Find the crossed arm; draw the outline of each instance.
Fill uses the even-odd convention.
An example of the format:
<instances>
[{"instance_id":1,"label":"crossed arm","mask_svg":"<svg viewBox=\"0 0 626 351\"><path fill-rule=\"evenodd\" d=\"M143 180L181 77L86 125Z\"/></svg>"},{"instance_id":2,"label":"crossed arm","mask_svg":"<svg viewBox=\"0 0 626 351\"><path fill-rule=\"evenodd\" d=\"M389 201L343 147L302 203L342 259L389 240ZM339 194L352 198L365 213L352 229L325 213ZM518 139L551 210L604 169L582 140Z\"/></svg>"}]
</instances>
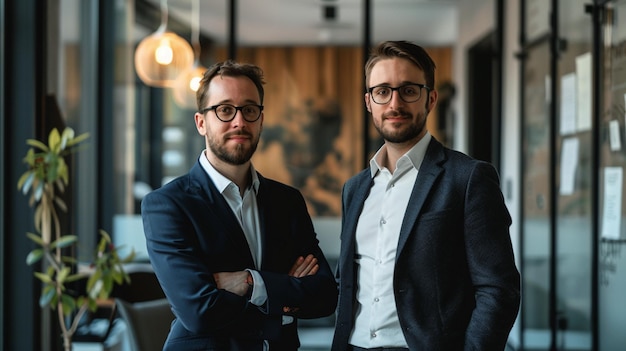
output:
<instances>
[{"instance_id":1,"label":"crossed arm","mask_svg":"<svg viewBox=\"0 0 626 351\"><path fill-rule=\"evenodd\" d=\"M253 283L251 274L247 271L237 271L235 272L223 272L213 273L218 289L223 289L243 297L247 293ZM305 257L300 256L289 271L290 276L298 278L316 274L319 268L317 259L311 253Z\"/></svg>"}]
</instances>

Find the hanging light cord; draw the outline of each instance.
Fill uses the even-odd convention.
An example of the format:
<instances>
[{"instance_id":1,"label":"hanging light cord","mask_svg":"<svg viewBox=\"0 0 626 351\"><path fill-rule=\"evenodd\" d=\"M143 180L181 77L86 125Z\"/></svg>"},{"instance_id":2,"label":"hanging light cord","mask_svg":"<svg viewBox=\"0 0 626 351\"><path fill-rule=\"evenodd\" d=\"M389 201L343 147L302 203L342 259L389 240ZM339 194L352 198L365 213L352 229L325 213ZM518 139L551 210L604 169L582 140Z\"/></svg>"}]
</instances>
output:
<instances>
[{"instance_id":1,"label":"hanging light cord","mask_svg":"<svg viewBox=\"0 0 626 351\"><path fill-rule=\"evenodd\" d=\"M193 15L192 20L191 34L192 38L192 45L194 52L195 61L197 62L199 59L201 49L199 39L199 19L200 15L199 8L199 0L194 0L192 3L192 11Z\"/></svg>"},{"instance_id":2,"label":"hanging light cord","mask_svg":"<svg viewBox=\"0 0 626 351\"><path fill-rule=\"evenodd\" d=\"M159 27L156 32L161 33L165 32L167 25L169 13L168 12L167 0L161 0L160 4L161 10L161 23Z\"/></svg>"}]
</instances>

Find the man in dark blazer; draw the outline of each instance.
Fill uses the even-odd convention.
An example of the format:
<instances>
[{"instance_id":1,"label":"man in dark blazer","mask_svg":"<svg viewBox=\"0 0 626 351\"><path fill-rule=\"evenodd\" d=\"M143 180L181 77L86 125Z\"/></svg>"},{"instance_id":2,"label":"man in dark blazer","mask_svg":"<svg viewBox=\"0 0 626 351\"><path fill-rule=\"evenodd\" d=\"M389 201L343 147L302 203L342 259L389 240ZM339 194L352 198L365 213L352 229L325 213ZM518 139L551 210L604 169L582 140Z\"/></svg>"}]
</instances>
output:
<instances>
[{"instance_id":1,"label":"man in dark blazer","mask_svg":"<svg viewBox=\"0 0 626 351\"><path fill-rule=\"evenodd\" d=\"M519 309L520 297L520 275L515 265L509 231L511 220L499 186L499 178L493 166L444 147L426 131L426 117L436 104L437 92L433 89L435 64L423 48L405 41L383 42L374 49L365 67L366 85L365 103L376 127L385 142L370 162L370 167L349 180L344 186L342 198L343 210L340 258L337 273L340 289L336 326L332 351L375 349L380 350L442 351L459 350L503 350Z\"/></svg>"},{"instance_id":2,"label":"man in dark blazer","mask_svg":"<svg viewBox=\"0 0 626 351\"><path fill-rule=\"evenodd\" d=\"M337 286L331 270L321 250L303 196L296 189L266 178L256 172L250 161L259 140L263 119L263 77L261 69L255 66L227 61L212 66L205 72L197 96L199 110L194 117L198 133L205 137L206 148L188 174L182 176L147 195L142 202L142 215L150 260L175 316L163 350L269 350L298 350L297 319L328 316L334 312L337 300Z\"/></svg>"}]
</instances>

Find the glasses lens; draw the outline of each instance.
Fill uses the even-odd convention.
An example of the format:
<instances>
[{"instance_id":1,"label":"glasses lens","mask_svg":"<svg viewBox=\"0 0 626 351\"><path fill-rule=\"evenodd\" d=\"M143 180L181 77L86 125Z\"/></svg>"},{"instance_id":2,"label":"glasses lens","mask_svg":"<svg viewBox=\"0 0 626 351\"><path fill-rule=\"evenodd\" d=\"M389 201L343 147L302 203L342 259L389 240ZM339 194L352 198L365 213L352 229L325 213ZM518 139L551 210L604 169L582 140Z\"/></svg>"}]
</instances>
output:
<instances>
[{"instance_id":1,"label":"glasses lens","mask_svg":"<svg viewBox=\"0 0 626 351\"><path fill-rule=\"evenodd\" d=\"M242 112L244 119L251 122L256 120L260 115L260 110L259 106L253 105L248 105L240 108Z\"/></svg>"},{"instance_id":2,"label":"glasses lens","mask_svg":"<svg viewBox=\"0 0 626 351\"><path fill-rule=\"evenodd\" d=\"M392 92L392 88L384 86L380 86L372 88L371 92L372 98L376 103L380 104L384 104L390 101L391 100Z\"/></svg>"},{"instance_id":3,"label":"glasses lens","mask_svg":"<svg viewBox=\"0 0 626 351\"><path fill-rule=\"evenodd\" d=\"M385 104L391 101L392 96L394 90L398 93L403 101L409 103L418 101L420 99L422 86L415 84L410 84L394 88L386 86L379 86L371 88L371 92L372 98L375 103L381 104Z\"/></svg>"},{"instance_id":4,"label":"glasses lens","mask_svg":"<svg viewBox=\"0 0 626 351\"><path fill-rule=\"evenodd\" d=\"M420 99L421 87L417 85L407 85L398 88L399 94L400 92L400 97L406 102L414 102Z\"/></svg>"},{"instance_id":5,"label":"glasses lens","mask_svg":"<svg viewBox=\"0 0 626 351\"><path fill-rule=\"evenodd\" d=\"M236 115L237 111L241 111L244 119L249 122L253 122L257 120L260 116L261 111L262 107L257 105L247 105L239 107L227 104L222 104L220 105L216 105L214 109L217 116L221 121L226 122L231 121Z\"/></svg>"},{"instance_id":6,"label":"glasses lens","mask_svg":"<svg viewBox=\"0 0 626 351\"><path fill-rule=\"evenodd\" d=\"M234 106L230 105L219 105L215 107L215 112L218 118L223 121L228 121L232 119L236 113L237 110L236 110Z\"/></svg>"}]
</instances>

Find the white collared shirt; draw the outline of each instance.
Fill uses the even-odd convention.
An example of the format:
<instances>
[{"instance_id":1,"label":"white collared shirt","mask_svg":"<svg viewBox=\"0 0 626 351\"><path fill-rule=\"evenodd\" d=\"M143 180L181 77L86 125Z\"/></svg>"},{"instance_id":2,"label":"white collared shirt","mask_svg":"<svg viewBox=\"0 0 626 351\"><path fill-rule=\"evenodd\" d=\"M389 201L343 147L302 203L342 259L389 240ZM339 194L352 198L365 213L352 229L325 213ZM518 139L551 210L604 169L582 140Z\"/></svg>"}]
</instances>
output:
<instances>
[{"instance_id":1,"label":"white collared shirt","mask_svg":"<svg viewBox=\"0 0 626 351\"><path fill-rule=\"evenodd\" d=\"M262 248L260 224L256 197L259 186L259 181L257 173L251 164L252 183L250 187L246 189L242 197L240 194L239 187L233 182L217 171L209 161L208 161L204 150L199 158L201 165L212 180L218 190L223 196L229 205L236 217L244 233L250 249L255 265L256 270L261 268L262 256ZM253 290L250 302L257 306L262 306L267 299L266 289L261 275L255 270L249 270L252 275L254 283Z\"/></svg>"},{"instance_id":2,"label":"white collared shirt","mask_svg":"<svg viewBox=\"0 0 626 351\"><path fill-rule=\"evenodd\" d=\"M401 226L418 173L419 168L431 138L431 134L427 133L420 141L398 160L393 174L386 168L380 166L386 155L386 145L382 146L370 162L370 170L374 182L357 223L356 234L355 261L357 265L358 282L357 289L357 304L355 322L349 341L351 345L365 348L388 347L407 347L406 340L402 332L396 308L393 284L393 280L397 247Z\"/></svg>"}]
</instances>

